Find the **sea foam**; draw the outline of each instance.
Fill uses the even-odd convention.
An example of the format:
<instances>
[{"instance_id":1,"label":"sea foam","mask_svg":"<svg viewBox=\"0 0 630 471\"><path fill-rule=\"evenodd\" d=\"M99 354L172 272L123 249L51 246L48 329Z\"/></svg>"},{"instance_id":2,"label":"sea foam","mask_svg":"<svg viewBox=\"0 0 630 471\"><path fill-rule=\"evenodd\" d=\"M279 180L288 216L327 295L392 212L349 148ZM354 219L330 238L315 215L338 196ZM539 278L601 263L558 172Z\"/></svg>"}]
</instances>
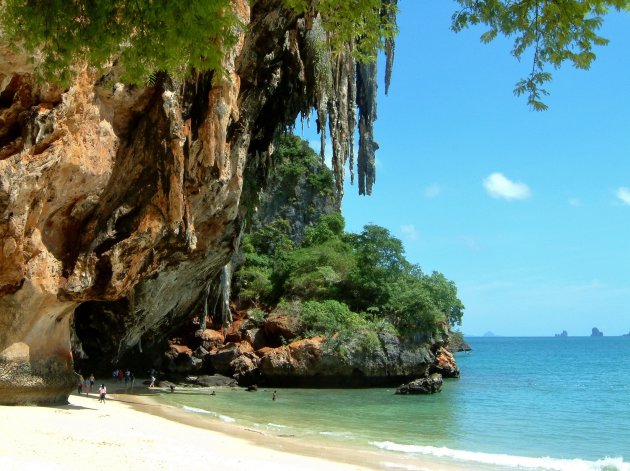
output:
<instances>
[{"instance_id":1,"label":"sea foam","mask_svg":"<svg viewBox=\"0 0 630 471\"><path fill-rule=\"evenodd\" d=\"M183 409L189 412L200 413L213 415L217 415L216 414L210 411L203 409L194 407L186 406L182 406Z\"/></svg>"},{"instance_id":2,"label":"sea foam","mask_svg":"<svg viewBox=\"0 0 630 471\"><path fill-rule=\"evenodd\" d=\"M559 471L630 471L630 464L624 462L621 457L603 459L595 461L590 461L579 459L560 459L548 457L530 457L501 454L496 454L453 449L442 447L397 444L389 441L370 442L370 444L384 450L433 456L441 458L448 458L464 462L524 469L537 469Z\"/></svg>"}]
</instances>

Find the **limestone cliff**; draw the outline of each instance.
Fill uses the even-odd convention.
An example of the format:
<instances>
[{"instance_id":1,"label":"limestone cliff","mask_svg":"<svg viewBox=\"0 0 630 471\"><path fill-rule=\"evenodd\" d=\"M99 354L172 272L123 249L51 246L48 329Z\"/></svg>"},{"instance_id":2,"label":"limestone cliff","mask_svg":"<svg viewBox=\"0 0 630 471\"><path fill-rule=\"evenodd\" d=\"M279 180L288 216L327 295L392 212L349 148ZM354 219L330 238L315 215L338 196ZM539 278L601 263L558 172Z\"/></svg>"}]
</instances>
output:
<instances>
[{"instance_id":1,"label":"limestone cliff","mask_svg":"<svg viewBox=\"0 0 630 471\"><path fill-rule=\"evenodd\" d=\"M339 201L337 197L333 173L321 160L309 146L307 142L294 135L283 134L277 140L274 155L274 165L262 192L260 185L252 190L244 192L244 196L251 198L251 217L246 229L247 232L253 232L281 218L289 223L289 236L294 244L299 245L303 240L306 227L317 222L322 215L340 212ZM249 194L255 191L255 195Z\"/></svg>"},{"instance_id":2,"label":"limestone cliff","mask_svg":"<svg viewBox=\"0 0 630 471\"><path fill-rule=\"evenodd\" d=\"M74 314L77 333L90 336L93 351L114 360L130 348L141 348L143 336L162 331L188 314L203 298L208 283L230 259L242 227L242 213L239 205L245 165L264 170L273 136L281 126L292 123L300 111L311 109L317 99L313 52L308 46L309 26L293 12L285 10L279 0L259 0L251 7L247 0L233 0L233 6L245 26L235 47L223 56L224 75L219 81L210 70L179 83L159 74L142 88L120 84L114 65L104 76L80 68L70 88L62 89L36 82L30 59L0 44L0 404L64 402L76 382L70 350L70 325ZM371 133L365 132L372 149Z\"/></svg>"}]
</instances>

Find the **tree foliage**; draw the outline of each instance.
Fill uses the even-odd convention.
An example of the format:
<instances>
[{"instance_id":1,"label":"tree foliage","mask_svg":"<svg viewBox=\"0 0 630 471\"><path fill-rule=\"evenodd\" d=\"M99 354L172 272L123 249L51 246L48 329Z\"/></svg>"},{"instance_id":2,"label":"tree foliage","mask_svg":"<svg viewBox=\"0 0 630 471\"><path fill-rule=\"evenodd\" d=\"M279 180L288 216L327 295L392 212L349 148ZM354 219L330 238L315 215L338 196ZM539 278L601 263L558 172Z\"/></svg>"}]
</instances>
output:
<instances>
[{"instance_id":1,"label":"tree foliage","mask_svg":"<svg viewBox=\"0 0 630 471\"><path fill-rule=\"evenodd\" d=\"M367 225L360 234L348 236L354 251L356 262L356 268L349 274L351 303L356 310L367 310L371 308L377 309L386 304L391 295L391 289L395 286L397 281L408 269L409 264L404 256L404 249L401 241L391 235L387 229L376 225Z\"/></svg>"},{"instance_id":2,"label":"tree foliage","mask_svg":"<svg viewBox=\"0 0 630 471\"><path fill-rule=\"evenodd\" d=\"M312 6L316 3L318 12L321 16L323 26L327 33L327 38L332 47L334 53L338 53L346 47L350 47L355 58L360 62L373 62L376 58L377 52L385 48L387 41L393 39L398 31L395 20L398 9L396 1L380 0L321 0L314 2L306 0L283 0L286 5L302 14L308 14Z\"/></svg>"},{"instance_id":3,"label":"tree foliage","mask_svg":"<svg viewBox=\"0 0 630 471\"><path fill-rule=\"evenodd\" d=\"M525 95L531 108L538 111L548 109L542 99L548 93L544 86L553 77L545 68L549 65L558 69L563 63L568 62L579 69L588 69L596 57L592 47L607 45L608 40L597 34L605 16L611 8L619 10L630 6L629 0L523 0L516 2L508 0L457 0L462 8L453 15L452 27L456 32L472 25L483 24L490 28L481 35L481 40L487 44L500 33L514 39L511 52L519 61L528 50L532 52L532 66L529 75L517 83L514 91L516 95Z\"/></svg>"},{"instance_id":4,"label":"tree foliage","mask_svg":"<svg viewBox=\"0 0 630 471\"><path fill-rule=\"evenodd\" d=\"M307 237L300 247L272 242L284 239L277 227L286 227L287 221L279 221L245 238L244 246L245 264L236 274L237 290L242 301L263 305L271 309L277 303L288 300L294 303L312 335L329 335L344 322L357 332L360 318L363 326L372 326L372 331L389 326L404 335L431 336L450 326L461 325L464 307L458 297L455 284L438 271L426 276L419 267L406 261L401 241L391 235L387 229L376 225L367 225L360 234L343 233L344 221L340 213L324 216L307 230Z\"/></svg>"},{"instance_id":5,"label":"tree foliage","mask_svg":"<svg viewBox=\"0 0 630 471\"><path fill-rule=\"evenodd\" d=\"M224 50L234 44L237 19L231 9L229 0L27 0L1 0L0 5L0 27L4 39L41 56L41 66L38 71L45 79L66 82L71 78L73 64L83 62L89 66L100 68L115 59L122 66L124 80L136 83L144 82L156 71L165 71L173 76L181 76L193 70L219 70Z\"/></svg>"}]
</instances>

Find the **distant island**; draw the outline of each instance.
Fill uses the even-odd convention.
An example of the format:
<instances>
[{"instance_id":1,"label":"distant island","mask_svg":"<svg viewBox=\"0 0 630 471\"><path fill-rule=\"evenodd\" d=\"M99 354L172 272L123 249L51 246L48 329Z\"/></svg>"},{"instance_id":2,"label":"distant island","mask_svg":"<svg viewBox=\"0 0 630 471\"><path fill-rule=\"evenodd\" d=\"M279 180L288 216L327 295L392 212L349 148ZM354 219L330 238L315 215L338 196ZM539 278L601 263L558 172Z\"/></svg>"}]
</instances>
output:
<instances>
[{"instance_id":1,"label":"distant island","mask_svg":"<svg viewBox=\"0 0 630 471\"><path fill-rule=\"evenodd\" d=\"M630 331L629 333L623 334L622 333L622 337L630 337Z\"/></svg>"},{"instance_id":2,"label":"distant island","mask_svg":"<svg viewBox=\"0 0 630 471\"><path fill-rule=\"evenodd\" d=\"M568 337L568 334L566 330L564 330L559 334L555 334L555 337Z\"/></svg>"},{"instance_id":3,"label":"distant island","mask_svg":"<svg viewBox=\"0 0 630 471\"><path fill-rule=\"evenodd\" d=\"M483 337L494 337L496 336L493 332L489 331L488 331L483 334Z\"/></svg>"},{"instance_id":4,"label":"distant island","mask_svg":"<svg viewBox=\"0 0 630 471\"><path fill-rule=\"evenodd\" d=\"M591 337L603 337L604 335L605 334L596 327L593 327L592 330Z\"/></svg>"}]
</instances>

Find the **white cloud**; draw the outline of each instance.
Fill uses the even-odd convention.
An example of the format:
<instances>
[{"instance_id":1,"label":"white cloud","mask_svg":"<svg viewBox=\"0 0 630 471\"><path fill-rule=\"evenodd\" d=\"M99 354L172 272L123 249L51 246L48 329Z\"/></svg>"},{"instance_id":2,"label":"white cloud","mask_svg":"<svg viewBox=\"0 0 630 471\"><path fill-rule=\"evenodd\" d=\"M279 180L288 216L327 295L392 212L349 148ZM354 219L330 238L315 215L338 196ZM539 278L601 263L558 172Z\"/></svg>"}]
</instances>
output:
<instances>
[{"instance_id":1,"label":"white cloud","mask_svg":"<svg viewBox=\"0 0 630 471\"><path fill-rule=\"evenodd\" d=\"M424 196L428 198L435 198L441 194L443 190L443 188L439 185L440 184L434 183L424 188Z\"/></svg>"},{"instance_id":2,"label":"white cloud","mask_svg":"<svg viewBox=\"0 0 630 471\"><path fill-rule=\"evenodd\" d=\"M523 200L528 198L531 196L531 192L529 188L525 183L512 181L500 173L496 172L491 174L483 180L483 186L491 197L509 200Z\"/></svg>"},{"instance_id":3,"label":"white cloud","mask_svg":"<svg viewBox=\"0 0 630 471\"><path fill-rule=\"evenodd\" d=\"M417 230L413 224L409 224L407 225L401 225L400 229L403 235L407 238L411 240L417 240L419 236L419 234Z\"/></svg>"},{"instance_id":4,"label":"white cloud","mask_svg":"<svg viewBox=\"0 0 630 471\"><path fill-rule=\"evenodd\" d=\"M621 187L617 190L616 194L617 198L624 204L630 206L630 190L626 187Z\"/></svg>"}]
</instances>

